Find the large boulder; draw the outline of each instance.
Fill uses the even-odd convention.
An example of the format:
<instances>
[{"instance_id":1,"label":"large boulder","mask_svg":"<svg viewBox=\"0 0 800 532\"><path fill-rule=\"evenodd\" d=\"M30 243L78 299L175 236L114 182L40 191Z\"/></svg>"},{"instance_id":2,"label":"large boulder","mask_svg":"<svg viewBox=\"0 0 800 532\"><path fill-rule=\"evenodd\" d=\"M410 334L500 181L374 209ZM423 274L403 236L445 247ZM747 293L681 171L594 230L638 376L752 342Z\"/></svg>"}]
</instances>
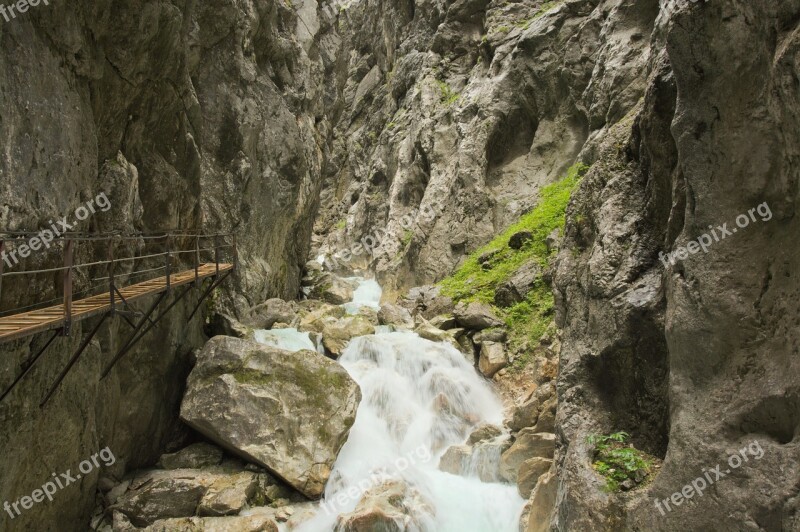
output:
<instances>
[{"instance_id":1,"label":"large boulder","mask_svg":"<svg viewBox=\"0 0 800 532\"><path fill-rule=\"evenodd\" d=\"M327 325L333 323L337 320L345 316L346 312L343 307L322 303L318 303L307 313L301 318L298 328L301 332L307 332L322 333Z\"/></svg>"},{"instance_id":2,"label":"large boulder","mask_svg":"<svg viewBox=\"0 0 800 532\"><path fill-rule=\"evenodd\" d=\"M320 498L339 451L344 444L354 420L361 394L358 386L341 366L323 356L311 351L289 352L248 341L226 337L216 337L209 341L198 356L197 363L190 376L181 408L181 419L209 439L233 453L265 467L309 498Z\"/></svg>"},{"instance_id":3,"label":"large boulder","mask_svg":"<svg viewBox=\"0 0 800 532\"><path fill-rule=\"evenodd\" d=\"M354 292L357 286L356 282L328 273L323 273L316 278L316 283L311 289L308 297L318 299L334 305L342 305L352 301Z\"/></svg>"},{"instance_id":4,"label":"large boulder","mask_svg":"<svg viewBox=\"0 0 800 532\"><path fill-rule=\"evenodd\" d=\"M438 315L449 314L453 311L454 303L451 298L442 294L440 286L430 285L416 287L411 289L406 296L399 301L401 305L410 310L415 314L420 314L426 319L431 319Z\"/></svg>"},{"instance_id":5,"label":"large boulder","mask_svg":"<svg viewBox=\"0 0 800 532\"><path fill-rule=\"evenodd\" d=\"M453 314L460 326L472 330L480 330L503 325L503 323L495 314L491 306L485 303L477 302L472 302L468 304L461 302L453 309Z\"/></svg>"}]
</instances>

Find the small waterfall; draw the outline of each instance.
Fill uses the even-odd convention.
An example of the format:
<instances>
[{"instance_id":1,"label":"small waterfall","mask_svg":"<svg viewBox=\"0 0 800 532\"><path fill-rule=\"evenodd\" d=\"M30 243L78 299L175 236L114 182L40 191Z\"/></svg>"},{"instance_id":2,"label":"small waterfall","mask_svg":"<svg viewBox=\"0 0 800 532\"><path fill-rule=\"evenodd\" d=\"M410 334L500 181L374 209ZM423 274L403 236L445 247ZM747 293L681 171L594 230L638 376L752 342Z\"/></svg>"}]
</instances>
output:
<instances>
[{"instance_id":1,"label":"small waterfall","mask_svg":"<svg viewBox=\"0 0 800 532\"><path fill-rule=\"evenodd\" d=\"M339 361L360 385L363 397L355 423L334 467L320 510L314 518L300 526L299 530L310 532L334 531L338 516L353 511L366 492L379 486L406 485L405 505L412 520L398 523L398 530L416 530L428 532L511 532L517 529L523 502L514 486L480 481L481 471L499 460L498 446L486 446L486 453L498 455L478 456L469 470L474 470L471 477L449 474L438 469L439 459L450 446L464 443L472 430L482 424L503 425L502 404L490 387L456 349L449 345L431 342L409 332L383 332L353 339Z\"/></svg>"},{"instance_id":2,"label":"small waterfall","mask_svg":"<svg viewBox=\"0 0 800 532\"><path fill-rule=\"evenodd\" d=\"M317 347L310 338L308 333L301 332L293 328L287 328L285 329L279 329L265 330L261 329L254 331L254 338L256 342L288 351L296 352L305 349L313 351L317 351Z\"/></svg>"},{"instance_id":3,"label":"small waterfall","mask_svg":"<svg viewBox=\"0 0 800 532\"><path fill-rule=\"evenodd\" d=\"M382 289L378 283L374 280L367 280L359 278L351 278L358 281L358 285L354 293L352 302L347 303L344 306L348 314L358 314L360 307L368 307L376 310L380 308L380 302L382 295Z\"/></svg>"}]
</instances>

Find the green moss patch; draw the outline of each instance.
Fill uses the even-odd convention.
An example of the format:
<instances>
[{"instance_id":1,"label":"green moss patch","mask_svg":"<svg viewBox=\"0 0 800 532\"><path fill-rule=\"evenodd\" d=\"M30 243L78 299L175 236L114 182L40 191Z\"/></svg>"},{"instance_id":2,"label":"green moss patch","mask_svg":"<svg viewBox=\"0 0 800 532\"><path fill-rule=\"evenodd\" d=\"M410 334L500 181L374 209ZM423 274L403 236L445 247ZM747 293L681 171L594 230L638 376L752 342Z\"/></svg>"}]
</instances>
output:
<instances>
[{"instance_id":1,"label":"green moss patch","mask_svg":"<svg viewBox=\"0 0 800 532\"><path fill-rule=\"evenodd\" d=\"M565 214L571 195L589 168L579 162L571 167L564 178L541 189L538 205L500 235L472 254L454 274L440 282L443 293L457 301L478 301L493 304L497 288L510 279L522 266L534 262L544 270L549 267L552 254L548 249L546 239L556 229L563 229L565 222ZM551 322L554 302L551 288L540 277L525 300L507 309L497 309L498 314L504 318L509 329L510 343L514 347L526 341L537 342ZM532 236L519 250L509 247L509 240L515 234L524 231L530 232ZM528 362L524 356L515 361L515 367L523 366Z\"/></svg>"}]
</instances>

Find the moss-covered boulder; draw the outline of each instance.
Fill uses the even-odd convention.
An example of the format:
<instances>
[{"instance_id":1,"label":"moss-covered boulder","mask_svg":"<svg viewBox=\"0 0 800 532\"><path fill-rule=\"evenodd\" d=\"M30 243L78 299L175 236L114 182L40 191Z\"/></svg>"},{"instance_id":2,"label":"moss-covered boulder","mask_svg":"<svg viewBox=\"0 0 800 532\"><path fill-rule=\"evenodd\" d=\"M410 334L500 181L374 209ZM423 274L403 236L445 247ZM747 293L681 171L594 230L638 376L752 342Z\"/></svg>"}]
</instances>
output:
<instances>
[{"instance_id":1,"label":"moss-covered boulder","mask_svg":"<svg viewBox=\"0 0 800 532\"><path fill-rule=\"evenodd\" d=\"M309 498L317 498L321 496L335 460L349 433L361 395L359 387L341 366L323 356L311 351L290 352L231 337L216 337L209 341L198 356L197 364L190 375L181 409L181 419L210 440L247 460L265 467Z\"/></svg>"}]
</instances>

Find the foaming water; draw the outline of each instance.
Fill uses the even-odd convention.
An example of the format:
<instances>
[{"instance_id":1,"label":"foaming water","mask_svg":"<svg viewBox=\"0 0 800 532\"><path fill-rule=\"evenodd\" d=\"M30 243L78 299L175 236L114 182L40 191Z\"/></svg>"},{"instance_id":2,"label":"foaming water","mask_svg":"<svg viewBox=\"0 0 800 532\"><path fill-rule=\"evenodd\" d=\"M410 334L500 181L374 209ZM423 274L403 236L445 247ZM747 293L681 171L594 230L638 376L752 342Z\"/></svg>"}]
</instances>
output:
<instances>
[{"instance_id":1,"label":"foaming water","mask_svg":"<svg viewBox=\"0 0 800 532\"><path fill-rule=\"evenodd\" d=\"M411 508L411 521L403 524L399 529L430 532L516 532L523 502L514 485L482 482L478 477L481 468L491 464L500 457L490 456L471 467L472 477L452 475L438 470L439 459L450 446L464 443L471 431L481 424L503 425L502 404L490 387L456 349L449 345L431 342L409 332L383 332L352 340L339 361L360 385L363 398L347 442L340 453L327 486L320 511L297 530L309 532L334 531L338 516L353 511L364 493L390 479L403 481L416 495L406 502Z\"/></svg>"},{"instance_id":2,"label":"foaming water","mask_svg":"<svg viewBox=\"0 0 800 532\"><path fill-rule=\"evenodd\" d=\"M299 331L293 328L288 328L284 329L278 329L266 330L260 329L254 331L254 339L259 343L288 351L294 352L306 349L316 351L317 348L310 338L308 333Z\"/></svg>"},{"instance_id":3,"label":"foaming water","mask_svg":"<svg viewBox=\"0 0 800 532\"><path fill-rule=\"evenodd\" d=\"M353 301L343 305L348 314L358 314L360 307L368 307L376 310L380 308L380 302L382 295L382 289L378 283L374 280L367 280L359 278L352 278L358 281L358 285L354 292Z\"/></svg>"}]
</instances>

